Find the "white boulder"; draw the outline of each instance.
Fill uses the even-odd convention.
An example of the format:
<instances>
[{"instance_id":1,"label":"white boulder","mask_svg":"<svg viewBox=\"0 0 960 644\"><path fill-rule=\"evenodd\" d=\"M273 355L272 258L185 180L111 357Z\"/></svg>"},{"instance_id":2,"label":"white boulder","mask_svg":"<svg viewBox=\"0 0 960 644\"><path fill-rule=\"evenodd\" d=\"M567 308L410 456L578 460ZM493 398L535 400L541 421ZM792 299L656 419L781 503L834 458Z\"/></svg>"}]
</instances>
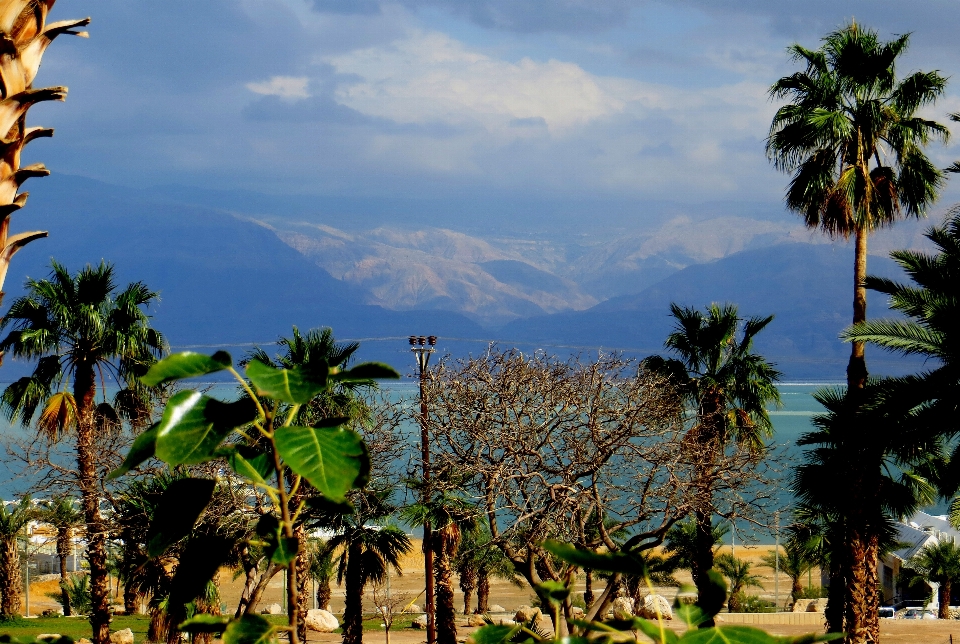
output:
<instances>
[{"instance_id":1,"label":"white boulder","mask_svg":"<svg viewBox=\"0 0 960 644\"><path fill-rule=\"evenodd\" d=\"M424 614L415 618L412 622L411 626L416 629L427 629L427 616Z\"/></svg>"},{"instance_id":2,"label":"white boulder","mask_svg":"<svg viewBox=\"0 0 960 644\"><path fill-rule=\"evenodd\" d=\"M127 628L110 633L110 640L111 644L134 644L134 636L131 629Z\"/></svg>"},{"instance_id":3,"label":"white boulder","mask_svg":"<svg viewBox=\"0 0 960 644\"><path fill-rule=\"evenodd\" d=\"M632 598L626 597L618 597L612 601L612 611L615 618L620 619L628 619L634 615L634 602Z\"/></svg>"},{"instance_id":4,"label":"white boulder","mask_svg":"<svg viewBox=\"0 0 960 644\"><path fill-rule=\"evenodd\" d=\"M305 619L307 629L313 631L323 633L330 633L335 631L340 625L338 620L331 612L320 609L312 609L307 611Z\"/></svg>"},{"instance_id":5,"label":"white boulder","mask_svg":"<svg viewBox=\"0 0 960 644\"><path fill-rule=\"evenodd\" d=\"M514 617L514 620L519 623L526 623L539 617L543 614L540 608L531 607L526 605L521 605L517 610Z\"/></svg>"},{"instance_id":6,"label":"white boulder","mask_svg":"<svg viewBox=\"0 0 960 644\"><path fill-rule=\"evenodd\" d=\"M639 611L642 617L649 619L657 619L658 611L661 618L665 620L672 620L673 616L670 602L664 596L656 594L652 594L644 597L642 606Z\"/></svg>"}]
</instances>

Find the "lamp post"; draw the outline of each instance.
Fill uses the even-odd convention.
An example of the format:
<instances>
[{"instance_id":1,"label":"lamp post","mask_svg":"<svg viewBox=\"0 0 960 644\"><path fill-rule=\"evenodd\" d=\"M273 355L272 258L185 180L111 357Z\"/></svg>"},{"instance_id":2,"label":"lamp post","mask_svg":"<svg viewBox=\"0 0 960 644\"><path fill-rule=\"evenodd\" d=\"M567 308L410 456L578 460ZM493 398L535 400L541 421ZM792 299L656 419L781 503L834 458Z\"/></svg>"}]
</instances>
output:
<instances>
[{"instance_id":1,"label":"lamp post","mask_svg":"<svg viewBox=\"0 0 960 644\"><path fill-rule=\"evenodd\" d=\"M415 355L418 367L419 383L422 467L423 480L422 489L422 501L426 507L431 500L429 439L428 424L428 412L425 395L425 387L430 356L434 352L437 340L437 336L409 336L410 351ZM432 532L430 521L426 520L423 526L423 548L426 583L425 590L425 611L427 622L427 644L436 644L434 571L433 562L433 553L431 548Z\"/></svg>"},{"instance_id":2,"label":"lamp post","mask_svg":"<svg viewBox=\"0 0 960 644\"><path fill-rule=\"evenodd\" d=\"M779 526L780 522L778 509L775 513L775 573L774 577L775 587L775 606L777 611L779 611L779 563L780 559L779 546Z\"/></svg>"}]
</instances>

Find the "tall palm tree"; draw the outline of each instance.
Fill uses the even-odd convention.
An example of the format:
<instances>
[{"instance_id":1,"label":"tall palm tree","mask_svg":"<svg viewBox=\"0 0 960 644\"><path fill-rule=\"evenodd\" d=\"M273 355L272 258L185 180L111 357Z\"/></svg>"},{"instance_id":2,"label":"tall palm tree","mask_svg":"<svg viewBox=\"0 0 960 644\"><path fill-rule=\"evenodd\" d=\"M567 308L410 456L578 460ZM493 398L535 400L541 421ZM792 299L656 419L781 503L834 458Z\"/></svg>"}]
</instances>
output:
<instances>
[{"instance_id":1,"label":"tall palm tree","mask_svg":"<svg viewBox=\"0 0 960 644\"><path fill-rule=\"evenodd\" d=\"M821 48L813 50L794 43L789 49L794 60L806 66L804 70L777 80L768 91L772 98L791 101L778 109L771 125L765 151L777 169L793 174L786 196L787 207L801 215L807 227L819 229L832 237L855 238L853 324L866 321L866 292L864 287L869 232L905 217L921 217L937 197L944 175L926 156L923 149L934 139L947 140L949 133L945 125L917 116L919 110L934 103L945 91L946 79L937 72L915 72L903 79L897 79L896 61L907 50L910 34L882 43L876 32L852 23L824 37ZM853 391L865 388L868 376L863 341L854 341L847 369L848 388Z\"/></svg>"},{"instance_id":2,"label":"tall palm tree","mask_svg":"<svg viewBox=\"0 0 960 644\"><path fill-rule=\"evenodd\" d=\"M307 525L332 531L335 535L327 541L326 548L330 553L337 553L337 571L338 583L345 583L345 609L343 619L343 644L362 644L362 602L365 586L369 583L383 583L391 566L401 575L400 559L412 550L412 543L405 533L394 526L383 524L397 510L390 501L392 489L373 490L369 488L352 494L351 499L354 505L354 513L348 514L318 510L308 512Z\"/></svg>"},{"instance_id":3,"label":"tall palm tree","mask_svg":"<svg viewBox=\"0 0 960 644\"><path fill-rule=\"evenodd\" d=\"M859 400L852 400L842 388L820 389L813 396L827 411L811 419L816 429L800 437L796 445L807 446L802 464L796 468L793 487L801 512L826 524L830 554L831 588L828 609L835 619L842 614L842 624L833 621L830 628L847 632L847 643L876 642L879 637L878 605L879 599L878 555L894 541L893 523L897 517L911 514L919 508L934 501L937 493L929 475L940 467L945 441L942 436L915 430L909 425L910 403L898 397L896 387L887 381L870 381ZM833 604L842 601L842 610Z\"/></svg>"},{"instance_id":4,"label":"tall palm tree","mask_svg":"<svg viewBox=\"0 0 960 644\"><path fill-rule=\"evenodd\" d=\"M950 619L950 602L953 582L960 579L960 547L944 536L936 542L923 548L907 562L906 566L920 574L926 581L938 583L939 612L938 617L942 619Z\"/></svg>"},{"instance_id":5,"label":"tall palm tree","mask_svg":"<svg viewBox=\"0 0 960 644\"><path fill-rule=\"evenodd\" d=\"M743 590L748 587L755 587L762 588L761 578L751 573L751 563L736 557L729 553L725 553L716 557L716 569L727 578L730 585L728 600L728 612L741 612L742 606Z\"/></svg>"},{"instance_id":6,"label":"tall palm tree","mask_svg":"<svg viewBox=\"0 0 960 644\"><path fill-rule=\"evenodd\" d=\"M705 312L672 304L671 312L675 320L675 331L665 340L665 347L678 356L679 360L653 356L643 360L642 367L668 376L685 400L687 408L692 412L693 420L687 439L697 459L696 466L702 497L694 513L696 525L696 546L690 569L697 587L702 590L710 585L707 573L713 566L715 540L712 519L714 503L714 488L718 482L715 464L726 448L733 442L744 448L759 451L774 431L766 408L768 404L781 404L776 386L780 373L760 355L753 352L753 339L772 321L772 317L740 318L736 306L711 304Z\"/></svg>"},{"instance_id":7,"label":"tall palm tree","mask_svg":"<svg viewBox=\"0 0 960 644\"><path fill-rule=\"evenodd\" d=\"M10 502L9 507L7 502L0 501L0 616L9 618L20 614L22 604L21 599L23 587L21 573L20 541L23 536L22 532L29 522L35 518L35 511L30 499L27 495L18 502Z\"/></svg>"},{"instance_id":8,"label":"tall palm tree","mask_svg":"<svg viewBox=\"0 0 960 644\"><path fill-rule=\"evenodd\" d=\"M83 524L83 514L78 508L74 498L65 495L61 495L51 500L40 502L38 519L54 527L57 531L56 546L60 569L63 612L66 617L72 614L68 587L68 562L73 550L73 530Z\"/></svg>"},{"instance_id":9,"label":"tall palm tree","mask_svg":"<svg viewBox=\"0 0 960 644\"><path fill-rule=\"evenodd\" d=\"M72 276L65 267L53 261L50 279L28 280L25 295L17 299L0 323L0 329L13 328L0 344L0 351L11 351L15 357L37 360L33 373L7 386L0 399L10 418L29 426L42 405L38 427L52 442L71 432L75 439L77 474L85 521L93 608L90 614L94 644L107 644L109 640L106 535L100 508L100 482L103 476L96 449L99 431L122 419L139 425L148 422L151 408L150 392L137 380L165 349L162 334L151 328L145 308L157 300L157 294L138 281L117 292L112 266L101 262L96 268L88 265ZM106 402L107 382L121 386L112 405ZM99 392L104 402L95 403Z\"/></svg>"},{"instance_id":10,"label":"tall palm tree","mask_svg":"<svg viewBox=\"0 0 960 644\"><path fill-rule=\"evenodd\" d=\"M428 521L432 527L432 543L427 544L434 552L434 570L436 581L436 616L437 644L457 644L456 611L454 605L453 561L460 544L463 532L473 530L476 525L476 510L455 494L444 490L437 492L427 504L419 503L403 508L402 517L411 526L423 525Z\"/></svg>"},{"instance_id":11,"label":"tall palm tree","mask_svg":"<svg viewBox=\"0 0 960 644\"><path fill-rule=\"evenodd\" d=\"M803 576L814 567L814 562L805 549L794 543L788 541L787 547L779 552L768 552L763 555L762 560L763 564L773 569L778 570L788 575L791 580L791 596L795 603L803 592L802 581Z\"/></svg>"}]
</instances>

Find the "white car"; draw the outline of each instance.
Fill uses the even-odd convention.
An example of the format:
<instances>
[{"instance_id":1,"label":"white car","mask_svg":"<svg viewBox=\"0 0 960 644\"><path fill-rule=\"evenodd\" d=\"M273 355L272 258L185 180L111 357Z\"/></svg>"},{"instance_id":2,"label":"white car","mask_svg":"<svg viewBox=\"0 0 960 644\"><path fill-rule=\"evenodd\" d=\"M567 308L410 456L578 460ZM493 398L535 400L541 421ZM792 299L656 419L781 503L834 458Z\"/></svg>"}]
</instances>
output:
<instances>
[{"instance_id":1,"label":"white car","mask_svg":"<svg viewBox=\"0 0 960 644\"><path fill-rule=\"evenodd\" d=\"M879 607L879 617L885 619L895 619L895 609L892 607Z\"/></svg>"},{"instance_id":2,"label":"white car","mask_svg":"<svg viewBox=\"0 0 960 644\"><path fill-rule=\"evenodd\" d=\"M908 608L904 614L904 619L938 619L936 615L930 610L923 610L919 608Z\"/></svg>"}]
</instances>

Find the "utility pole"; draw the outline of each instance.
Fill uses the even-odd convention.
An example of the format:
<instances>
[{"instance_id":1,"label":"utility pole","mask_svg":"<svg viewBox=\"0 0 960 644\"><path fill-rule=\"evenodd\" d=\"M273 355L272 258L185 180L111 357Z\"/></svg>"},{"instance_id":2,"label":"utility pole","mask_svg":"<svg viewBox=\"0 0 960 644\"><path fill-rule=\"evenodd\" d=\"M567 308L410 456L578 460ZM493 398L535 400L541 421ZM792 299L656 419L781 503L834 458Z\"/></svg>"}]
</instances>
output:
<instances>
[{"instance_id":1,"label":"utility pole","mask_svg":"<svg viewBox=\"0 0 960 644\"><path fill-rule=\"evenodd\" d=\"M427 507L431 500L429 436L428 425L428 411L425 394L425 387L430 356L434 352L437 340L437 336L409 336L409 343L417 361L419 380L422 470L422 503ZM436 644L434 573L432 543L432 531L430 521L426 520L423 526L423 545L425 578L425 611L427 622L427 644Z\"/></svg>"},{"instance_id":2,"label":"utility pole","mask_svg":"<svg viewBox=\"0 0 960 644\"><path fill-rule=\"evenodd\" d=\"M775 603L776 611L779 612L779 511L775 511L775 574L774 578L775 586Z\"/></svg>"}]
</instances>

